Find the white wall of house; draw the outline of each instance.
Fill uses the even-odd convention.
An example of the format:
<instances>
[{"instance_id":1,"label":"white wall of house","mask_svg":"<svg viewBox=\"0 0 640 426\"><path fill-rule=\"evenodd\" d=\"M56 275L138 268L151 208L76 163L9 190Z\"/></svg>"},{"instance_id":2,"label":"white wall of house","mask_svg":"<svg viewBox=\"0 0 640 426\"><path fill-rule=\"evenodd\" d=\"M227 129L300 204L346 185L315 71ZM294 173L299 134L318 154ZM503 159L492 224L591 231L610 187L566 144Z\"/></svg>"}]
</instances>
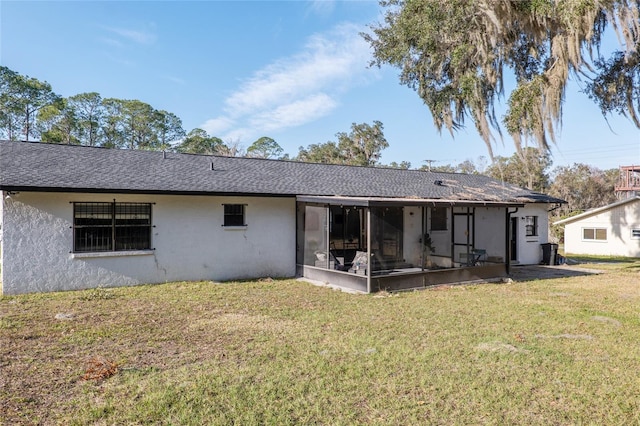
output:
<instances>
[{"instance_id":1,"label":"white wall of house","mask_svg":"<svg viewBox=\"0 0 640 426\"><path fill-rule=\"evenodd\" d=\"M510 216L518 218L517 234L517 259L511 263L527 265L530 264L539 264L542 260L542 251L541 244L548 243L549 215L548 213L549 205L544 203L528 204L519 208L517 212ZM537 235L527 236L526 233L527 216L537 217Z\"/></svg>"},{"instance_id":2,"label":"white wall of house","mask_svg":"<svg viewBox=\"0 0 640 426\"><path fill-rule=\"evenodd\" d=\"M8 199L3 199L2 220L3 229L2 272L3 294L9 294L80 289L101 286L105 287L187 280L224 280L266 277L289 277L295 275L295 198L153 195L89 194L22 192ZM108 201L152 203L152 250L146 251L73 254L73 202L107 202ZM223 227L223 204L246 204L246 227Z\"/></svg>"},{"instance_id":3,"label":"white wall of house","mask_svg":"<svg viewBox=\"0 0 640 426\"><path fill-rule=\"evenodd\" d=\"M593 215L587 216L570 223L565 223L565 252L572 254L603 255L635 257L640 257L640 238L634 237L632 233L634 229L640 232L640 199L616 206ZM584 239L584 229L606 229L606 240Z\"/></svg>"},{"instance_id":4,"label":"white wall of house","mask_svg":"<svg viewBox=\"0 0 640 426\"><path fill-rule=\"evenodd\" d=\"M422 257L422 245L421 241L422 225L422 208L417 206L408 206L403 209L404 221L403 254L405 261L414 265L420 265Z\"/></svg>"}]
</instances>

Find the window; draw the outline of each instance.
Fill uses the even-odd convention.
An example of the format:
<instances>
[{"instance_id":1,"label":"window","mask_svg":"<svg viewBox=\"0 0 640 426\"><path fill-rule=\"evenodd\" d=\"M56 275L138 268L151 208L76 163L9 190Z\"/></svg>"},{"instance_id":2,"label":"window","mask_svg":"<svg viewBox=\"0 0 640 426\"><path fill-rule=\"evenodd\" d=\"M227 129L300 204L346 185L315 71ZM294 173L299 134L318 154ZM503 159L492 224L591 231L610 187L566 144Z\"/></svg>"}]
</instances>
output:
<instances>
[{"instance_id":1,"label":"window","mask_svg":"<svg viewBox=\"0 0 640 426\"><path fill-rule=\"evenodd\" d=\"M245 205L241 204L224 204L224 221L223 226L246 226L245 219Z\"/></svg>"},{"instance_id":2,"label":"window","mask_svg":"<svg viewBox=\"0 0 640 426\"><path fill-rule=\"evenodd\" d=\"M431 209L431 231L447 230L447 207L437 207Z\"/></svg>"},{"instance_id":3,"label":"window","mask_svg":"<svg viewBox=\"0 0 640 426\"><path fill-rule=\"evenodd\" d=\"M588 241L607 241L607 228L583 228L583 240Z\"/></svg>"},{"instance_id":4,"label":"window","mask_svg":"<svg viewBox=\"0 0 640 426\"><path fill-rule=\"evenodd\" d=\"M74 206L74 252L95 252L112 251L143 250L151 248L151 204L147 203L86 202L76 202Z\"/></svg>"},{"instance_id":5,"label":"window","mask_svg":"<svg viewBox=\"0 0 640 426\"><path fill-rule=\"evenodd\" d=\"M538 234L538 216L526 216L525 219L525 235L528 236L537 236Z\"/></svg>"},{"instance_id":6,"label":"window","mask_svg":"<svg viewBox=\"0 0 640 426\"><path fill-rule=\"evenodd\" d=\"M632 229L631 232L631 238L634 239L640 239L640 229Z\"/></svg>"}]
</instances>

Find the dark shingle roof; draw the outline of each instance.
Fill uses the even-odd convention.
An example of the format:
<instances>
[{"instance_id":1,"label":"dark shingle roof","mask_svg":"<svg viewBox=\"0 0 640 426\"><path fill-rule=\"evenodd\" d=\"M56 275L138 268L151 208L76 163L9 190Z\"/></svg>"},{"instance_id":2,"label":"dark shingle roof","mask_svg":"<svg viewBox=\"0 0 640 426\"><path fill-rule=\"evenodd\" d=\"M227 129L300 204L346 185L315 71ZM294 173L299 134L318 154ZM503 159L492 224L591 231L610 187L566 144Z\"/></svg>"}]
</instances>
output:
<instances>
[{"instance_id":1,"label":"dark shingle roof","mask_svg":"<svg viewBox=\"0 0 640 426\"><path fill-rule=\"evenodd\" d=\"M0 190L39 190L46 191L163 193L194 194L230 194L291 196L302 195L402 198L485 201L514 203L533 202L553 203L563 201L509 184L504 184L486 176L393 169L305 163L286 161L125 150L25 142L0 141Z\"/></svg>"}]
</instances>

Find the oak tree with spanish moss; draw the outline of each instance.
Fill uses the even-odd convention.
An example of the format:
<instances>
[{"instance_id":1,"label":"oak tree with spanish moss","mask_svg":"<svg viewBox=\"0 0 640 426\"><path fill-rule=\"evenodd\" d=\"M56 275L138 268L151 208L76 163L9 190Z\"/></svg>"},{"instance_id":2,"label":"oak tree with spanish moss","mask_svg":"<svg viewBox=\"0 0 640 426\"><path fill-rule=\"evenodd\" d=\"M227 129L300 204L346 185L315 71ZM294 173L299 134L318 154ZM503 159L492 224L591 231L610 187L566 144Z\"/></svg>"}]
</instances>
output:
<instances>
[{"instance_id":1,"label":"oak tree with spanish moss","mask_svg":"<svg viewBox=\"0 0 640 426\"><path fill-rule=\"evenodd\" d=\"M562 118L562 107L569 78L584 78L588 80L587 92L600 106L604 113L618 112L628 116L639 127L640 93L640 0L388 0L380 3L386 9L384 23L372 26L372 34L363 34L374 50L374 65L390 64L400 69L400 81L415 90L430 110L438 130L445 128L451 132L464 126L466 120L471 120L493 156L492 147L496 134L500 136L503 128L512 137L519 152L529 139L543 151L547 152ZM600 45L608 27L617 34L621 47L608 59L601 56ZM500 120L496 113L496 104L505 97L505 79L509 74L515 77L516 86L506 97L506 113Z\"/></svg>"}]
</instances>

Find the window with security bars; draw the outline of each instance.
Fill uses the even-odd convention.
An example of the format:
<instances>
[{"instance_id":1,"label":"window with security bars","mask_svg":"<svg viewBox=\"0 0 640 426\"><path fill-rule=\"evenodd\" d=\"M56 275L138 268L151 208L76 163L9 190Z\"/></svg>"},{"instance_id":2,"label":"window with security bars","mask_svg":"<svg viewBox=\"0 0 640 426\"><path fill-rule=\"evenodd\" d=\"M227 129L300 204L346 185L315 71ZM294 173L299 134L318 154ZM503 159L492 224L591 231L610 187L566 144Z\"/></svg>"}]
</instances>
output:
<instances>
[{"instance_id":1,"label":"window with security bars","mask_svg":"<svg viewBox=\"0 0 640 426\"><path fill-rule=\"evenodd\" d=\"M142 250L151 248L151 204L147 203L90 202L75 202L74 207L74 252L90 252L113 251Z\"/></svg>"},{"instance_id":2,"label":"window with security bars","mask_svg":"<svg viewBox=\"0 0 640 426\"><path fill-rule=\"evenodd\" d=\"M224 204L224 219L223 226L246 226L245 219L245 205L241 204Z\"/></svg>"}]
</instances>

